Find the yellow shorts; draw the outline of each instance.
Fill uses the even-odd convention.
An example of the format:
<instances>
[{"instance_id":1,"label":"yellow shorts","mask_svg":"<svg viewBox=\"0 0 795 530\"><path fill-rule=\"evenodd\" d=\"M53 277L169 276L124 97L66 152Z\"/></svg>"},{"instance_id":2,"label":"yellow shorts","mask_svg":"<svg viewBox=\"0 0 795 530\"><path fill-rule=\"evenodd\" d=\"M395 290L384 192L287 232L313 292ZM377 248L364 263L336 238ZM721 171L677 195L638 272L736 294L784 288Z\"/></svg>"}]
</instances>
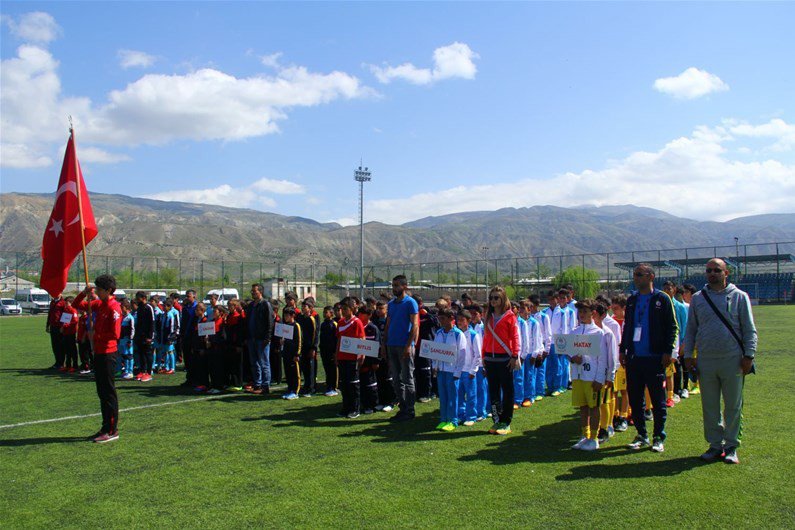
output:
<instances>
[{"instance_id":1,"label":"yellow shorts","mask_svg":"<svg viewBox=\"0 0 795 530\"><path fill-rule=\"evenodd\" d=\"M590 381L574 380L572 382L572 405L579 408L586 406L590 408L596 408L600 403L599 399L601 393L594 390Z\"/></svg>"},{"instance_id":2,"label":"yellow shorts","mask_svg":"<svg viewBox=\"0 0 795 530\"><path fill-rule=\"evenodd\" d=\"M672 363L666 367L666 372L665 370L666 377L672 377L676 372L676 367L675 363Z\"/></svg>"},{"instance_id":3,"label":"yellow shorts","mask_svg":"<svg viewBox=\"0 0 795 530\"><path fill-rule=\"evenodd\" d=\"M614 383L614 390L617 392L622 392L627 390L627 381L626 370L623 366L619 366L616 371Z\"/></svg>"}]
</instances>

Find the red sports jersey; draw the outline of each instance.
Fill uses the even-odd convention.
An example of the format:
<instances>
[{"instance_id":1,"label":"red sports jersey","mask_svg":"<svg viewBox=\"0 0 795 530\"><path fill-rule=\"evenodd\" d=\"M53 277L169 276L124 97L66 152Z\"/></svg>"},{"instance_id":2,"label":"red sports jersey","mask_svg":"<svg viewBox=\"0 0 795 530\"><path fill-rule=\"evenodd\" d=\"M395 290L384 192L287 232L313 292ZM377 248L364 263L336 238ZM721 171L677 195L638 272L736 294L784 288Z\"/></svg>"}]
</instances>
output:
<instances>
[{"instance_id":1,"label":"red sports jersey","mask_svg":"<svg viewBox=\"0 0 795 530\"><path fill-rule=\"evenodd\" d=\"M94 316L94 331L93 350L94 354L108 354L117 352L117 342L120 338L122 317L120 305L116 299L111 296L107 301L97 300L90 301L91 310ZM84 300L85 296L85 292L81 292L74 300L73 305L76 309L88 310L89 302Z\"/></svg>"},{"instance_id":2,"label":"red sports jersey","mask_svg":"<svg viewBox=\"0 0 795 530\"><path fill-rule=\"evenodd\" d=\"M350 320L342 319L338 322L337 335L338 338L343 336L363 339L365 338L364 327L361 321L356 316L352 316ZM336 354L337 360L357 360L357 355L345 353L339 351L339 340Z\"/></svg>"}]
</instances>

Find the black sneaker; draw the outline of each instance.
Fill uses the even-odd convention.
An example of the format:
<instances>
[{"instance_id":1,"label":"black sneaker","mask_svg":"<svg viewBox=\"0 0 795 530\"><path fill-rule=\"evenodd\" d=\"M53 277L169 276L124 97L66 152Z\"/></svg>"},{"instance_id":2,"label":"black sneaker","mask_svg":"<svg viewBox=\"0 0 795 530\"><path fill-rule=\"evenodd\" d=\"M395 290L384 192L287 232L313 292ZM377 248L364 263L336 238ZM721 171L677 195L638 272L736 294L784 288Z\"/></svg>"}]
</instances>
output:
<instances>
[{"instance_id":1,"label":"black sneaker","mask_svg":"<svg viewBox=\"0 0 795 530\"><path fill-rule=\"evenodd\" d=\"M605 429L599 429L597 437L597 441L601 444L606 443L609 439L609 434L607 430Z\"/></svg>"},{"instance_id":2,"label":"black sneaker","mask_svg":"<svg viewBox=\"0 0 795 530\"><path fill-rule=\"evenodd\" d=\"M724 458L725 454L723 448L717 448L709 447L699 458L703 461L709 463L715 462Z\"/></svg>"}]
</instances>

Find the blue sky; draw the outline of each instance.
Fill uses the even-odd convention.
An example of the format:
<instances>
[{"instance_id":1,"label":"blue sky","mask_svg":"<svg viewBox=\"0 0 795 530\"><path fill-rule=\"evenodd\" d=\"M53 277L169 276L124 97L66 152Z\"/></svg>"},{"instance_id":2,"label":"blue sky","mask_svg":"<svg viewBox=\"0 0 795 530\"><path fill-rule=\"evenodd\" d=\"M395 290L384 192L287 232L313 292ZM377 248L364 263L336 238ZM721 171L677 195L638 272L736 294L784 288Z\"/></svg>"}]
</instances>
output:
<instances>
[{"instance_id":1,"label":"blue sky","mask_svg":"<svg viewBox=\"0 0 795 530\"><path fill-rule=\"evenodd\" d=\"M457 3L367 3L7 2L2 3L2 149L2 192L50 192L55 189L68 127L66 115L75 116L79 155L90 191L240 206L349 224L357 218L357 187L351 175L361 156L374 175L366 187L366 219L394 223L451 212L551 204L637 204L692 218L724 220L743 215L795 211L795 74L793 70L795 4Z\"/></svg>"}]
</instances>

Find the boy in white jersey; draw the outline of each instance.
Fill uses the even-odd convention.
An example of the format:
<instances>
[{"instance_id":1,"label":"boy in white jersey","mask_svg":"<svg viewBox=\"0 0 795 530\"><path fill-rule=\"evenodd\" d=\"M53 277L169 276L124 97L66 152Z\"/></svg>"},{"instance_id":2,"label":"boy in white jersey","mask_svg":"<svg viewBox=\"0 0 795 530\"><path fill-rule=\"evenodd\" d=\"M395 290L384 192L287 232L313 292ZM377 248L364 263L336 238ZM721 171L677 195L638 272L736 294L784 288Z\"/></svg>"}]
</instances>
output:
<instances>
[{"instance_id":1,"label":"boy in white jersey","mask_svg":"<svg viewBox=\"0 0 795 530\"><path fill-rule=\"evenodd\" d=\"M611 348L607 366L605 383L601 393L601 399L599 404L600 410L600 421L597 439L600 444L607 442L609 438L613 436L614 432L612 421L615 403L613 387L614 383L616 370L619 365L619 353L618 340L612 328L608 326L606 320L607 316L607 306L600 302L596 302L593 307L592 316L594 324L603 330L610 343Z\"/></svg>"},{"instance_id":2,"label":"boy in white jersey","mask_svg":"<svg viewBox=\"0 0 795 530\"><path fill-rule=\"evenodd\" d=\"M582 437L572 448L588 451L593 451L598 449L597 433L599 424L599 405L604 384L607 379L609 357L611 353L611 345L604 331L593 323L592 312L594 304L593 300L585 299L577 303L578 317L580 325L572 330L573 335L599 335L599 353L593 357L585 355L576 355L572 357L570 366L572 383L572 404L580 409Z\"/></svg>"}]
</instances>

